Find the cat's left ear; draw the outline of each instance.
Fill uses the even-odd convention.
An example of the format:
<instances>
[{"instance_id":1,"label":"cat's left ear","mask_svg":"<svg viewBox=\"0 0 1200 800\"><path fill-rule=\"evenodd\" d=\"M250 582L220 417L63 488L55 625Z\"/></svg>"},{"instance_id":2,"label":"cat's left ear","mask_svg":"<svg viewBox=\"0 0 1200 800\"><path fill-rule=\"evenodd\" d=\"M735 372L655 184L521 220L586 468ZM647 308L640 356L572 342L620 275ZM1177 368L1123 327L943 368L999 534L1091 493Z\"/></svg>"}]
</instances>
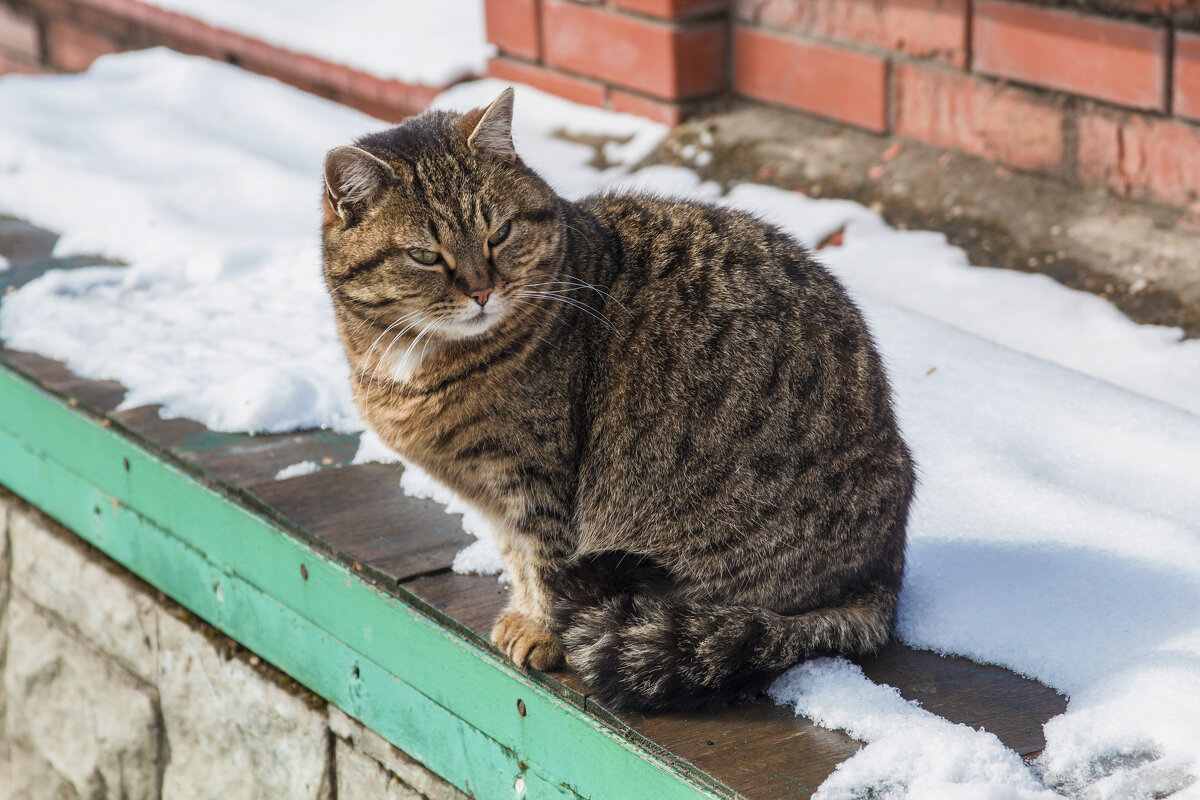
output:
<instances>
[{"instance_id":1,"label":"cat's left ear","mask_svg":"<svg viewBox=\"0 0 1200 800\"><path fill-rule=\"evenodd\" d=\"M511 135L513 113L514 91L512 87L508 87L485 109L468 138L468 144L474 151L513 161L517 158Z\"/></svg>"},{"instance_id":2,"label":"cat's left ear","mask_svg":"<svg viewBox=\"0 0 1200 800\"><path fill-rule=\"evenodd\" d=\"M333 209L343 221L347 220L350 208L357 204L371 201L388 182L396 180L396 174L392 167L377 157L357 147L341 146L330 151L326 156L323 168L327 199Z\"/></svg>"}]
</instances>

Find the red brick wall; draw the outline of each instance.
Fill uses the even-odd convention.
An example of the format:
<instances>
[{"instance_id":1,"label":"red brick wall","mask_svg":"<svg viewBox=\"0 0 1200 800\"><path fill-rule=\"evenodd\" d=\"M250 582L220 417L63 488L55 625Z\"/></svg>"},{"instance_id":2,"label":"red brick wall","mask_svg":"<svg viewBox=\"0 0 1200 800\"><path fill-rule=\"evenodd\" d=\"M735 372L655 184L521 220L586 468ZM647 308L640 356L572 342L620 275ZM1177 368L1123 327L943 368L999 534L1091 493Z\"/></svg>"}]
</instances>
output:
<instances>
[{"instance_id":1,"label":"red brick wall","mask_svg":"<svg viewBox=\"0 0 1200 800\"><path fill-rule=\"evenodd\" d=\"M1104 186L1126 196L1200 208L1200 0L484 0L488 35L499 51L487 70L495 77L526 83L577 101L642 115L672 124L712 101L732 94L803 111L870 130L958 150L1013 167ZM406 85L291 52L131 0L0 0L0 71L81 70L103 53L159 44L236 63L392 120L423 109L439 88Z\"/></svg>"},{"instance_id":2,"label":"red brick wall","mask_svg":"<svg viewBox=\"0 0 1200 800\"><path fill-rule=\"evenodd\" d=\"M1184 29L1200 22L1200 0L735 0L735 43L771 35L778 55L767 64L739 58L734 61L733 86L740 93L864 127L963 151L1015 167L1108 186L1123 195L1188 206L1200 191L1200 79L1200 34ZM852 69L872 89L815 98L813 92L767 95L756 87L782 74L796 84L826 84L833 63L844 81ZM875 89L880 60L888 64L887 90ZM814 62L809 51L817 44L838 52Z\"/></svg>"}]
</instances>

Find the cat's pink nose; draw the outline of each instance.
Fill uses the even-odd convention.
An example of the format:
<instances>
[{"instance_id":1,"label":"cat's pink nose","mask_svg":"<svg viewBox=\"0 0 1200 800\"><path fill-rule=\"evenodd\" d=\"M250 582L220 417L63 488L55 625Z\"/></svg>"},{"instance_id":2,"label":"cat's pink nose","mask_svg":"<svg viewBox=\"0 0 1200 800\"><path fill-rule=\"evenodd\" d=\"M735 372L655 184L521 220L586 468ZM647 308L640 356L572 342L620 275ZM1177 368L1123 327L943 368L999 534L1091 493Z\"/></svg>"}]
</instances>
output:
<instances>
[{"instance_id":1,"label":"cat's pink nose","mask_svg":"<svg viewBox=\"0 0 1200 800\"><path fill-rule=\"evenodd\" d=\"M477 303L481 307L485 305L490 294L493 291L491 287L471 291L470 296L474 298Z\"/></svg>"}]
</instances>

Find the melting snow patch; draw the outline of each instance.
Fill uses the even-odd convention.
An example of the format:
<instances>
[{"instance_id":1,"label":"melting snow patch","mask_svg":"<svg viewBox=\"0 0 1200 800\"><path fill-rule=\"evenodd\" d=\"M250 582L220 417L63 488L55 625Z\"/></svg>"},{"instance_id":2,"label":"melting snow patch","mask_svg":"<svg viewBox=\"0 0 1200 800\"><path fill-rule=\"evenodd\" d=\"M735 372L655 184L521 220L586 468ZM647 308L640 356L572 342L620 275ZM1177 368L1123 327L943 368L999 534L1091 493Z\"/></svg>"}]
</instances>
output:
<instances>
[{"instance_id":1,"label":"melting snow patch","mask_svg":"<svg viewBox=\"0 0 1200 800\"><path fill-rule=\"evenodd\" d=\"M318 471L319 466L315 461L307 460L294 464L290 465L278 471L275 476L275 480L285 480L291 478L310 474Z\"/></svg>"},{"instance_id":2,"label":"melting snow patch","mask_svg":"<svg viewBox=\"0 0 1200 800\"><path fill-rule=\"evenodd\" d=\"M455 492L439 482L415 465L406 463L400 486L412 497L431 499L445 506L446 513L461 515L463 530L476 537L476 541L465 548L457 554L452 565L453 571L463 574L499 574L504 581L503 567L497 545L488 522L481 512L462 499Z\"/></svg>"},{"instance_id":3,"label":"melting snow patch","mask_svg":"<svg viewBox=\"0 0 1200 800\"><path fill-rule=\"evenodd\" d=\"M993 734L952 723L920 708L916 702L904 700L894 688L869 681L858 667L842 659L817 659L800 665L781 676L769 689L769 695L778 703L788 705L823 727L841 731L870 744L839 766L818 790L814 800L856 800L867 796L884 800L960 800L964 798L990 798L1010 800L1047 800L1058 796L1042 787L1039 780L1014 752L1005 747Z\"/></svg>"}]
</instances>

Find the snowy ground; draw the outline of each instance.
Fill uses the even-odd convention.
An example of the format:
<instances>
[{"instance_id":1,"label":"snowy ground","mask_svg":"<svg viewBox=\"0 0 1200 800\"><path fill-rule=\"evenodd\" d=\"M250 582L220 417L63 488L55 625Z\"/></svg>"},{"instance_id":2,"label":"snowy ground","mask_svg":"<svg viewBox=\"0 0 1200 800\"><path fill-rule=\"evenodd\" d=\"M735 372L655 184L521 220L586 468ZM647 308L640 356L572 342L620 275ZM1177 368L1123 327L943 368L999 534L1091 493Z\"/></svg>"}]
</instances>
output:
<instances>
[{"instance_id":1,"label":"snowy ground","mask_svg":"<svg viewBox=\"0 0 1200 800\"><path fill-rule=\"evenodd\" d=\"M342 0L336 3L318 0L144 0L150 4L286 48L365 71L381 78L393 78L409 83L438 87L484 72L487 58L493 51L484 34L483 0Z\"/></svg>"},{"instance_id":2,"label":"snowy ground","mask_svg":"<svg viewBox=\"0 0 1200 800\"><path fill-rule=\"evenodd\" d=\"M820 798L857 797L870 787L881 797L1044 797L1056 790L1093 798L1200 797L1200 455L1200 342L1181 342L1178 330L1134 326L1096 297L1070 291L1040 276L970 267L940 234L892 230L862 206L743 184L724 197L683 168L653 168L629 177L626 170L666 132L650 122L583 108L520 88L515 137L523 156L569 197L614 184L701 197L757 210L811 245L844 226L844 246L824 249L820 256L851 288L873 326L893 379L904 429L920 464L921 484L910 531L909 569L899 611L899 635L911 645L1003 665L1043 681L1071 697L1067 712L1046 725L1047 749L1032 770L993 736L939 719L840 660L813 661L790 672L772 688L776 701L870 743L824 783ZM320 277L317 244L320 158L325 151L383 123L234 68L157 51L102 58L88 75L0 79L0 208L63 233L59 254L96 253L125 259L129 268L98 267L48 274L2 300L0 334L10 345L62 359L82 376L117 379L130 389L127 405L157 403L220 430L282 430L313 425L359 430ZM608 148L615 166L601 173L588 165L592 150L550 135L559 128L633 138ZM463 109L490 101L502 85L487 81L455 87L438 103ZM495 554L483 542L464 553L460 566L494 570ZM437 491L412 471L404 480L411 492ZM478 518L463 523L486 538ZM364 436L363 459L378 443Z\"/></svg>"}]
</instances>

